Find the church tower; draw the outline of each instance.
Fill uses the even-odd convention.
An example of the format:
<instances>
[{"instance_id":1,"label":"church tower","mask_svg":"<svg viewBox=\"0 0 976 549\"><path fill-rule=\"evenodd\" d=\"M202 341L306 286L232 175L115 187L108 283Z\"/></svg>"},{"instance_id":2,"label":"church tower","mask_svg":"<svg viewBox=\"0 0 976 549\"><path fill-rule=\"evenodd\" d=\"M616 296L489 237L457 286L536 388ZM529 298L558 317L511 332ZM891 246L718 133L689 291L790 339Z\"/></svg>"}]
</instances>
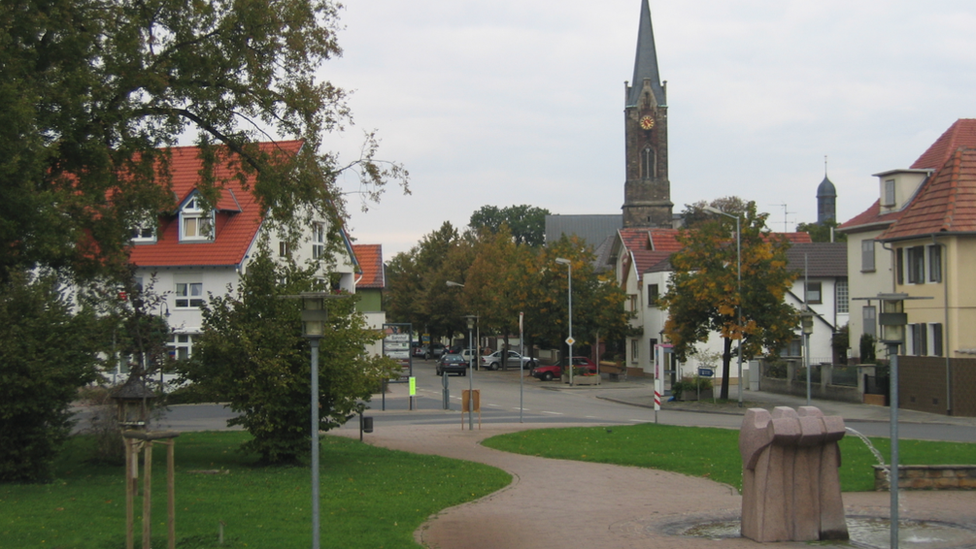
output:
<instances>
[{"instance_id":1,"label":"church tower","mask_svg":"<svg viewBox=\"0 0 976 549\"><path fill-rule=\"evenodd\" d=\"M668 176L668 152L666 87L660 81L648 0L641 0L642 5L633 79L631 83L625 85L625 132L626 166L625 199L622 209L624 227L672 228L672 203L670 199L670 184Z\"/></svg>"}]
</instances>

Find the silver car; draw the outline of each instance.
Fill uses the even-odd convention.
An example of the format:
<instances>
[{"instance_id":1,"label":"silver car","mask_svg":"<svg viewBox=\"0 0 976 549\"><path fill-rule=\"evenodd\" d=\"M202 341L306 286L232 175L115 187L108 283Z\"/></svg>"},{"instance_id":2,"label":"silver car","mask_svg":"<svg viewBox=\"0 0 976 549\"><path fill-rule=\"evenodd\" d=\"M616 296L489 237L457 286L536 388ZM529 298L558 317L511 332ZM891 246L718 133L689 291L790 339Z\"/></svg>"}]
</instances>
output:
<instances>
[{"instance_id":1,"label":"silver car","mask_svg":"<svg viewBox=\"0 0 976 549\"><path fill-rule=\"evenodd\" d=\"M536 362L530 357L523 356L514 351L508 351L508 366L518 368L520 363L524 364L525 368L530 369L536 365ZM496 352L482 357L482 367L491 370L497 370L502 367L503 351L496 351Z\"/></svg>"}]
</instances>

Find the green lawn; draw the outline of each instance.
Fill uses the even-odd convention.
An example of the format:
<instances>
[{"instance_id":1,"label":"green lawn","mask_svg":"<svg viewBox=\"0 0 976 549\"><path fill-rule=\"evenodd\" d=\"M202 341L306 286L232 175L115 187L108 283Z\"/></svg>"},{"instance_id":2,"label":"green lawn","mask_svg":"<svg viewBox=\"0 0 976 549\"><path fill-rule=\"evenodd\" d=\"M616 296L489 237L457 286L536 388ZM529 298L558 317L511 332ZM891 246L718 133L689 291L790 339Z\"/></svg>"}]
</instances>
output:
<instances>
[{"instance_id":1,"label":"green lawn","mask_svg":"<svg viewBox=\"0 0 976 549\"><path fill-rule=\"evenodd\" d=\"M324 437L321 442L322 547L414 548L413 533L429 516L446 508L484 496L511 483L510 475L496 468L445 458L386 450L341 437ZM278 548L311 546L309 467L255 467L254 456L241 456L235 449L249 434L238 432L184 433L176 441L177 546L183 548ZM65 548L124 549L125 501L122 466L98 466L86 464L85 438L74 438L59 462L56 482L48 484L0 485L0 548ZM166 493L165 488L165 447L157 446L153 466L153 547L165 548ZM218 523L224 521L225 544L218 547ZM220 474L198 474L191 470L227 470ZM140 547L140 524L137 518L136 547ZM136 517L141 516L141 504L137 501Z\"/></svg>"},{"instance_id":2,"label":"green lawn","mask_svg":"<svg viewBox=\"0 0 976 549\"><path fill-rule=\"evenodd\" d=\"M572 428L561 428L526 431L493 437L483 442L485 446L505 451L545 457L654 468L707 478L741 488L741 460L738 448L738 430L713 428L679 427L649 423L629 426ZM900 464L969 464L976 460L976 444L906 440L899 440ZM842 491L869 491L874 489L873 468L877 461L861 440L853 436L847 436L840 442L842 461L840 472ZM890 454L889 439L872 437L872 442L887 460Z\"/></svg>"}]
</instances>

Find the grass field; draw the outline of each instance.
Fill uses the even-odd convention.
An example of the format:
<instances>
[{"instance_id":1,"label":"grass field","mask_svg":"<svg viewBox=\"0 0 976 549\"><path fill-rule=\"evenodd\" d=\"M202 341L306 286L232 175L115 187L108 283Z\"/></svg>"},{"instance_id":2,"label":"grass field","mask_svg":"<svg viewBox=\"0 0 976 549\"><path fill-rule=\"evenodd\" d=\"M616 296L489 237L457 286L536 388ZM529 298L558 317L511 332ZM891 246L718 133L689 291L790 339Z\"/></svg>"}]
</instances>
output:
<instances>
[{"instance_id":1,"label":"grass field","mask_svg":"<svg viewBox=\"0 0 976 549\"><path fill-rule=\"evenodd\" d=\"M416 548L412 533L431 515L451 506L482 497L511 483L510 475L498 469L479 464L438 457L385 450L345 438L328 436L322 439L321 466L321 547ZM240 455L235 449L249 435L239 432L213 432L209 433L185 433L176 439L176 529L179 548L286 548L311 546L309 467L255 467L255 457ZM73 438L58 464L57 480L50 484L0 485L0 549L70 548L121 549L125 546L125 501L122 466L87 465L86 438ZM165 447L157 447L153 464L153 548L166 547ZM225 545L217 545L219 522L224 522ZM137 518L136 547L140 547L141 524ZM200 474L193 471L217 469L219 474ZM136 517L141 517L141 504L137 501Z\"/></svg>"},{"instance_id":2,"label":"grass field","mask_svg":"<svg viewBox=\"0 0 976 549\"><path fill-rule=\"evenodd\" d=\"M713 428L680 427L648 423L630 426L542 429L497 436L482 442L486 446L504 451L545 457L653 468L707 478L741 488L742 479L737 430ZM969 464L976 461L976 444L906 440L899 440L900 464ZM842 461L840 472L842 491L869 491L874 489L873 468L877 461L861 439L848 435L840 442ZM889 439L872 437L872 442L885 458L890 455Z\"/></svg>"}]
</instances>

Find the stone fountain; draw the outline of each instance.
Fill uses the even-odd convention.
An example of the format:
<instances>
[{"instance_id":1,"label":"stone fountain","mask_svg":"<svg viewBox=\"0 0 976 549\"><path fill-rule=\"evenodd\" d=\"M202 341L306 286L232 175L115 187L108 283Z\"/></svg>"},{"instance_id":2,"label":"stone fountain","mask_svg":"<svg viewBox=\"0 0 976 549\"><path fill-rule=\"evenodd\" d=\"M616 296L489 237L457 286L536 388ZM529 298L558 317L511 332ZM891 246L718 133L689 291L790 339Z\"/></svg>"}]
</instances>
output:
<instances>
[{"instance_id":1,"label":"stone fountain","mask_svg":"<svg viewBox=\"0 0 976 549\"><path fill-rule=\"evenodd\" d=\"M843 418L836 416L824 416L817 407L805 406L794 410L788 407L777 407L771 412L756 408L747 410L740 433L739 446L743 464L743 477L741 535L759 542L833 540L847 540L849 535L844 513L838 470L841 458L838 442L846 434Z\"/></svg>"}]
</instances>

